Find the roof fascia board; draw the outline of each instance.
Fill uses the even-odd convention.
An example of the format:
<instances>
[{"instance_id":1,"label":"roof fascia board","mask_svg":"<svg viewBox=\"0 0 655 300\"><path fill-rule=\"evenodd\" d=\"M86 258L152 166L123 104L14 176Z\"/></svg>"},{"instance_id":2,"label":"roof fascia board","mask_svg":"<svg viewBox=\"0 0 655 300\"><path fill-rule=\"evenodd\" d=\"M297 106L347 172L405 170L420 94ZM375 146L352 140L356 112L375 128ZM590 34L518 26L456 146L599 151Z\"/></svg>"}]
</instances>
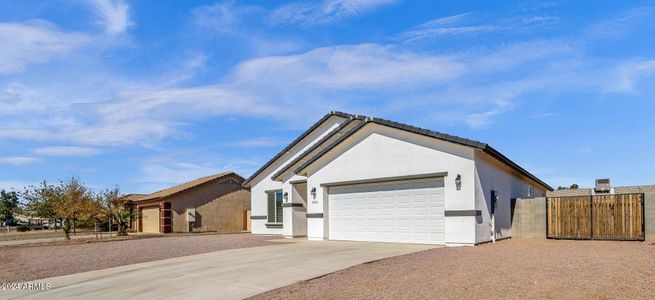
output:
<instances>
[{"instance_id":1,"label":"roof fascia board","mask_svg":"<svg viewBox=\"0 0 655 300\"><path fill-rule=\"evenodd\" d=\"M356 120L364 120L364 118L360 116L351 116L349 120L343 123L337 128L331 132L322 139L316 143L306 151L299 156L275 174L271 176L271 179L275 181L281 181L280 177L284 174L294 166L300 161L306 157L316 149L324 144L342 130L351 124Z\"/></svg>"},{"instance_id":2,"label":"roof fascia board","mask_svg":"<svg viewBox=\"0 0 655 300\"><path fill-rule=\"evenodd\" d=\"M347 132L323 150L315 155L294 171L296 174L305 175L304 171L321 157L329 152L344 141L350 136L354 134L369 123L373 123L397 129L454 143L482 150L486 153L515 170L551 191L553 188L535 176L512 161L489 145L484 143L441 133L404 124L377 118L372 118L368 117L363 123Z\"/></svg>"},{"instance_id":3,"label":"roof fascia board","mask_svg":"<svg viewBox=\"0 0 655 300\"><path fill-rule=\"evenodd\" d=\"M271 165L274 163L286 153L289 151L306 137L312 132L329 119L334 116L338 116L344 118L348 118L352 116L352 115L345 113L336 111L332 111L323 117L302 134L283 149L247 179L243 183L244 186L249 186L252 181L256 178Z\"/></svg>"},{"instance_id":4,"label":"roof fascia board","mask_svg":"<svg viewBox=\"0 0 655 300\"><path fill-rule=\"evenodd\" d=\"M551 186L541 180L540 179L523 168L489 145L488 145L482 150L487 154L506 165L539 184L551 191L555 190Z\"/></svg>"}]
</instances>

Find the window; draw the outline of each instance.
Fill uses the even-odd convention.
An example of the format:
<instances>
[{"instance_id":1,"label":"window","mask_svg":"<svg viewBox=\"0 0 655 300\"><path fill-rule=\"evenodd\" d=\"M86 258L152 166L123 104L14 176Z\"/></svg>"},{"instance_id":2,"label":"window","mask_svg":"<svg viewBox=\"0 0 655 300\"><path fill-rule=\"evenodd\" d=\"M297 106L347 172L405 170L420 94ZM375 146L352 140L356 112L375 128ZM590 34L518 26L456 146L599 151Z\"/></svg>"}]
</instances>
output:
<instances>
[{"instance_id":1,"label":"window","mask_svg":"<svg viewBox=\"0 0 655 300\"><path fill-rule=\"evenodd\" d=\"M272 192L268 192L268 223L283 223L283 212L282 207L283 199L283 195L282 191L276 191Z\"/></svg>"}]
</instances>

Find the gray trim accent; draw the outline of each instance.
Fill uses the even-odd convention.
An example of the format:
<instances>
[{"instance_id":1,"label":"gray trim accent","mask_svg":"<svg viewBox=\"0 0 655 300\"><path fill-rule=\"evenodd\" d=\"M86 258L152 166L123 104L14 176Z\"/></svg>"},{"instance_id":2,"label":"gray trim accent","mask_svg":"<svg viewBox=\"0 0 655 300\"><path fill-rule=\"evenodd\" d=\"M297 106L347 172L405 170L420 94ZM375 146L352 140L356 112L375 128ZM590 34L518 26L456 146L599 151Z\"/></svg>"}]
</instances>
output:
<instances>
[{"instance_id":1,"label":"gray trim accent","mask_svg":"<svg viewBox=\"0 0 655 300\"><path fill-rule=\"evenodd\" d=\"M282 207L302 207L304 206L303 203L282 203Z\"/></svg>"},{"instance_id":2,"label":"gray trim accent","mask_svg":"<svg viewBox=\"0 0 655 300\"><path fill-rule=\"evenodd\" d=\"M283 228L283 224L281 223L267 223L264 225L268 228Z\"/></svg>"},{"instance_id":3,"label":"gray trim accent","mask_svg":"<svg viewBox=\"0 0 655 300\"><path fill-rule=\"evenodd\" d=\"M306 183L307 181L307 179L298 179L300 180L289 181L290 184L295 184Z\"/></svg>"},{"instance_id":4,"label":"gray trim accent","mask_svg":"<svg viewBox=\"0 0 655 300\"><path fill-rule=\"evenodd\" d=\"M263 216L255 216L251 215L251 220L265 220L269 217L265 215Z\"/></svg>"},{"instance_id":5,"label":"gray trim accent","mask_svg":"<svg viewBox=\"0 0 655 300\"><path fill-rule=\"evenodd\" d=\"M352 115L345 113L336 111L332 111L323 117L316 123L287 146L283 149L276 155L248 178L243 184L244 186L248 186L253 179L259 175L273 163L306 137L307 136L331 117L336 116L347 118L351 117Z\"/></svg>"},{"instance_id":6,"label":"gray trim accent","mask_svg":"<svg viewBox=\"0 0 655 300\"><path fill-rule=\"evenodd\" d=\"M446 210L448 211L444 211L445 217L453 217L472 216L481 216L482 214L481 210Z\"/></svg>"},{"instance_id":7,"label":"gray trim accent","mask_svg":"<svg viewBox=\"0 0 655 300\"><path fill-rule=\"evenodd\" d=\"M323 218L324 216L324 214L322 213L307 213L306 216L306 218Z\"/></svg>"},{"instance_id":8,"label":"gray trim accent","mask_svg":"<svg viewBox=\"0 0 655 300\"><path fill-rule=\"evenodd\" d=\"M273 189L271 190L265 190L264 192L268 194L268 193L272 193L281 192L284 190L282 189Z\"/></svg>"},{"instance_id":9,"label":"gray trim accent","mask_svg":"<svg viewBox=\"0 0 655 300\"><path fill-rule=\"evenodd\" d=\"M377 178L358 180L342 181L338 182L324 183L319 186L324 187L328 187L346 185L361 184L372 183L376 183L396 181L409 180L424 179L431 178L446 177L448 174L448 172L438 172L436 173L418 174L414 175L398 176Z\"/></svg>"},{"instance_id":10,"label":"gray trim accent","mask_svg":"<svg viewBox=\"0 0 655 300\"><path fill-rule=\"evenodd\" d=\"M551 191L553 191L552 187L533 175L487 144L480 142L421 128L409 125L373 117L367 117L364 122L353 128L341 136L331 144L326 147L320 152L313 156L294 171L297 174L303 174L303 171L319 159L345 140L368 124L373 123L413 133L442 140L474 148L482 151L515 170Z\"/></svg>"},{"instance_id":11,"label":"gray trim accent","mask_svg":"<svg viewBox=\"0 0 655 300\"><path fill-rule=\"evenodd\" d=\"M272 180L277 181L277 178L286 172L292 167L302 160L337 134L356 120L361 122L364 121L364 117L355 115L351 115L349 120L346 121L339 125L339 126L317 142L307 150L297 157L283 168L273 175L271 177Z\"/></svg>"},{"instance_id":12,"label":"gray trim accent","mask_svg":"<svg viewBox=\"0 0 655 300\"><path fill-rule=\"evenodd\" d=\"M299 167L294 170L294 174L302 174L302 170L303 171L321 157L329 152L338 145L367 124L368 124L368 117L365 121L349 130L342 135L331 144L326 147L318 153L313 156L304 163Z\"/></svg>"}]
</instances>

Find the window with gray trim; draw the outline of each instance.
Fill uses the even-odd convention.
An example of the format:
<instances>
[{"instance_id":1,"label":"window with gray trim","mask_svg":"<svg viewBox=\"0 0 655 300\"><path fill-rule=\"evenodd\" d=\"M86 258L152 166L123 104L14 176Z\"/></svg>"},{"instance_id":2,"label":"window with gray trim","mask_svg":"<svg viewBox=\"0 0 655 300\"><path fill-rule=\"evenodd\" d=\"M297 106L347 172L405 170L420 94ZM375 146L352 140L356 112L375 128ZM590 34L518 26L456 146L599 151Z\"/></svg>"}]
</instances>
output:
<instances>
[{"instance_id":1,"label":"window with gray trim","mask_svg":"<svg viewBox=\"0 0 655 300\"><path fill-rule=\"evenodd\" d=\"M267 219L269 223L283 223L283 209L282 211L283 196L282 191L273 191L267 192L268 204L268 219Z\"/></svg>"}]
</instances>

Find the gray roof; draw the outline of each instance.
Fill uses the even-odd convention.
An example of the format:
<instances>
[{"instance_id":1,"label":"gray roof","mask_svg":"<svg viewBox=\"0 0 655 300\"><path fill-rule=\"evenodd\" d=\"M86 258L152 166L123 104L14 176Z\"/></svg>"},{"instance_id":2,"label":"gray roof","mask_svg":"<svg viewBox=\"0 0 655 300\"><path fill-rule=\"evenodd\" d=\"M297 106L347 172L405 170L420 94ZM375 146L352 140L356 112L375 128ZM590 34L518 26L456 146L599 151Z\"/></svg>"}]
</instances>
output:
<instances>
[{"instance_id":1,"label":"gray roof","mask_svg":"<svg viewBox=\"0 0 655 300\"><path fill-rule=\"evenodd\" d=\"M307 130L303 133L291 143L283 149L265 164L248 178L242 185L247 185L256 177L260 174L278 159L302 140L313 131L321 125L331 117L334 116L339 116L345 118L349 118L354 115L336 111L332 111L324 116Z\"/></svg>"},{"instance_id":2,"label":"gray roof","mask_svg":"<svg viewBox=\"0 0 655 300\"><path fill-rule=\"evenodd\" d=\"M294 171L299 174L309 166L353 134L368 124L373 123L398 129L438 139L451 142L462 145L475 148L481 150L496 159L525 176L531 179L551 191L553 188L532 174L515 163L492 147L485 143L442 133L405 124L378 118L371 117L367 117L365 121L350 130L303 164Z\"/></svg>"},{"instance_id":3,"label":"gray roof","mask_svg":"<svg viewBox=\"0 0 655 300\"><path fill-rule=\"evenodd\" d=\"M275 180L290 169L295 165L302 161L322 146L328 144L329 141L333 141L337 134L341 132L350 126L357 126L364 121L365 118L361 116L351 116L350 119L344 122L338 127L313 145L307 150L297 157L291 162L286 165L272 176L271 175L271 179Z\"/></svg>"},{"instance_id":4,"label":"gray roof","mask_svg":"<svg viewBox=\"0 0 655 300\"><path fill-rule=\"evenodd\" d=\"M303 160L311 153L319 147L325 145L321 151L313 155L293 171L298 174L309 166L360 129L369 124L373 123L398 129L434 138L470 147L481 150L501 162L525 176L531 179L551 191L553 188L487 144L477 141L459 137L388 120L372 117L365 117L339 112L331 112L325 116L279 153L252 175L243 185L247 184L303 139L324 122L331 117L335 115L352 119L343 124L337 129L320 140L301 155L271 177L275 178L279 176L294 165ZM361 120L358 124L342 134L339 138L332 139L336 133L347 126L352 120Z\"/></svg>"}]
</instances>

